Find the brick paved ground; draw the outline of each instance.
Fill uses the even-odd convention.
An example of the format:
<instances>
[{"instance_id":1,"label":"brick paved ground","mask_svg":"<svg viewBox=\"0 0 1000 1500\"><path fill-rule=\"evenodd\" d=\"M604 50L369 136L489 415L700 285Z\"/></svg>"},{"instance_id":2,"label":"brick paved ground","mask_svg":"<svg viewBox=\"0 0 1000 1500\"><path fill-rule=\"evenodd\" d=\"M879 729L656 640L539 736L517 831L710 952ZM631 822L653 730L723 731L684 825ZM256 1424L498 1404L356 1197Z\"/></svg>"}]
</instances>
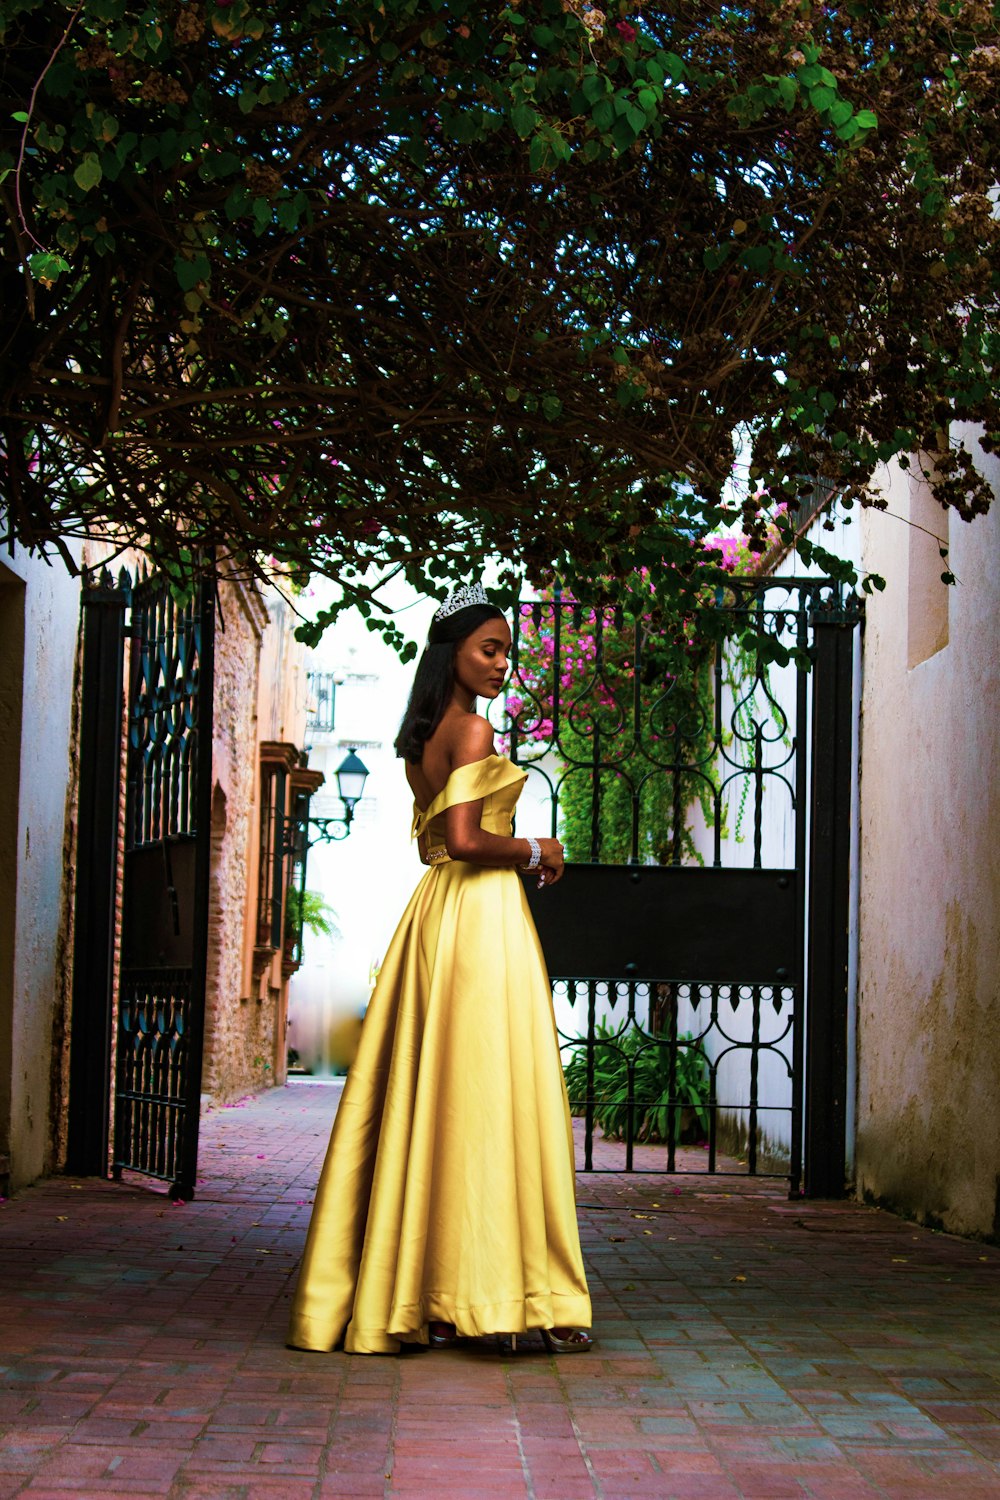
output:
<instances>
[{"instance_id":1,"label":"brick paved ground","mask_svg":"<svg viewBox=\"0 0 1000 1500\"><path fill-rule=\"evenodd\" d=\"M501 1497L708 1500L860 1500L1000 1497L1000 1251L925 1231L854 1204L789 1203L778 1186L694 1179L581 1178L581 1214L600 1345L590 1356L552 1360L537 1346L506 1360L487 1345L382 1358L311 1355L282 1347L290 1287L337 1093L331 1087L299 1083L206 1119L200 1198L177 1208L144 1188L58 1178L1 1205L0 1500L8 1496L166 1496L173 1500L345 1500L349 1497Z\"/></svg>"}]
</instances>

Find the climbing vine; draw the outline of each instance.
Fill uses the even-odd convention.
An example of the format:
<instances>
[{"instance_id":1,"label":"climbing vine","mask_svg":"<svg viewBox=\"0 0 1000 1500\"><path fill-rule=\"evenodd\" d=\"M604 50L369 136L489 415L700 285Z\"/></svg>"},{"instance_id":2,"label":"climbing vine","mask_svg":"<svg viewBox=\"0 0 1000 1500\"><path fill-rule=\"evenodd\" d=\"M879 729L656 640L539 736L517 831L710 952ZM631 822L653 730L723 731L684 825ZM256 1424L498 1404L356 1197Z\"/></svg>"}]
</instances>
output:
<instances>
[{"instance_id":1,"label":"climbing vine","mask_svg":"<svg viewBox=\"0 0 1000 1500\"><path fill-rule=\"evenodd\" d=\"M299 578L320 570L392 636L379 584L399 573L430 594L500 556L510 599L525 575L540 585L554 570L577 590L647 568L663 618L682 619L696 606L707 537L733 522L756 550L780 500L789 537L803 493L821 476L842 505L878 503L876 470L894 456L924 451L937 497L968 519L988 506L989 490L950 423L980 422L989 448L1000 433L998 222L992 199L1000 150L1000 39L994 6L973 0L881 7L760 0L752 6L529 0L483 6L468 0L12 0L0 0L0 471L5 537L44 552L94 533L138 544L185 572L211 547L229 565ZM767 480L733 503L727 488L739 431L752 481ZM850 565L826 555L823 566L850 579Z\"/></svg>"}]
</instances>

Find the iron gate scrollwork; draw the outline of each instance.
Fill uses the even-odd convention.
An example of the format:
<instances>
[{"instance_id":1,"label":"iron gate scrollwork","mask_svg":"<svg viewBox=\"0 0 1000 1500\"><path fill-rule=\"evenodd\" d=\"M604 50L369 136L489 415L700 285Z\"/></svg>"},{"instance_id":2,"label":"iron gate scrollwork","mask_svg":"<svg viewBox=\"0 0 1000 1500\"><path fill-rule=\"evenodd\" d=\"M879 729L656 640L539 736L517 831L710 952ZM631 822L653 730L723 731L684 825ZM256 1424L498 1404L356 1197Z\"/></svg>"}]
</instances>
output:
<instances>
[{"instance_id":1,"label":"iron gate scrollwork","mask_svg":"<svg viewBox=\"0 0 1000 1500\"><path fill-rule=\"evenodd\" d=\"M207 577L188 601L178 600L163 577L142 577L132 591L121 950L115 1086L114 1174L130 1169L169 1182L174 1197L193 1197L196 1174L207 950L212 775L211 771L215 589Z\"/></svg>"},{"instance_id":2,"label":"iron gate scrollwork","mask_svg":"<svg viewBox=\"0 0 1000 1500\"><path fill-rule=\"evenodd\" d=\"M825 1193L843 1191L846 1058L847 946L854 650L861 604L827 579L774 578L734 582L701 616L667 627L609 606L583 604L558 594L518 606L503 729L512 758L529 770L521 818L534 800L567 849L567 879L530 898L550 970L573 1110L584 1117L583 1170L739 1172L787 1176L792 1192ZM601 1167L595 1149L601 1124L620 1143L610 1166ZM778 659L766 664L752 641L764 632L778 643Z\"/></svg>"}]
</instances>

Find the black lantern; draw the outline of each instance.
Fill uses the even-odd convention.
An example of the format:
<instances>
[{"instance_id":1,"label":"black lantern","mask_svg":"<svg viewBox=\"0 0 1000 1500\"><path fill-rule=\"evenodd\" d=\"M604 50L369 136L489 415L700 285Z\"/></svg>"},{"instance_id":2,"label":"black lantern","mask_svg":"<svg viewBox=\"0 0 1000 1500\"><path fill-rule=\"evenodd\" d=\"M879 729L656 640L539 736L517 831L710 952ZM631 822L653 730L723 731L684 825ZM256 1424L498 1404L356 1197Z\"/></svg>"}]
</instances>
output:
<instances>
[{"instance_id":1,"label":"black lantern","mask_svg":"<svg viewBox=\"0 0 1000 1500\"><path fill-rule=\"evenodd\" d=\"M335 773L338 789L338 794L345 807L346 823L351 821L356 803L363 797L368 770L353 746Z\"/></svg>"}]
</instances>

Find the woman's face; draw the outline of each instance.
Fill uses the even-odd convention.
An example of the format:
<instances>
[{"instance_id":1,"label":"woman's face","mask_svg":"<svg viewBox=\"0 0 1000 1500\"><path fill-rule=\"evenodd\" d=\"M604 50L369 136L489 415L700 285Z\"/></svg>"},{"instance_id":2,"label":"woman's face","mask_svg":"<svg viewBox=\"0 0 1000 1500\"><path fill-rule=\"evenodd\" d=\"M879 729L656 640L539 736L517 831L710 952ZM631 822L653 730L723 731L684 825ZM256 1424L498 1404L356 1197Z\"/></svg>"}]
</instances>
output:
<instances>
[{"instance_id":1,"label":"woman's face","mask_svg":"<svg viewBox=\"0 0 1000 1500\"><path fill-rule=\"evenodd\" d=\"M506 678L512 639L510 630L505 619L499 617L486 621L456 646L454 667L456 684L475 697L496 698Z\"/></svg>"}]
</instances>

